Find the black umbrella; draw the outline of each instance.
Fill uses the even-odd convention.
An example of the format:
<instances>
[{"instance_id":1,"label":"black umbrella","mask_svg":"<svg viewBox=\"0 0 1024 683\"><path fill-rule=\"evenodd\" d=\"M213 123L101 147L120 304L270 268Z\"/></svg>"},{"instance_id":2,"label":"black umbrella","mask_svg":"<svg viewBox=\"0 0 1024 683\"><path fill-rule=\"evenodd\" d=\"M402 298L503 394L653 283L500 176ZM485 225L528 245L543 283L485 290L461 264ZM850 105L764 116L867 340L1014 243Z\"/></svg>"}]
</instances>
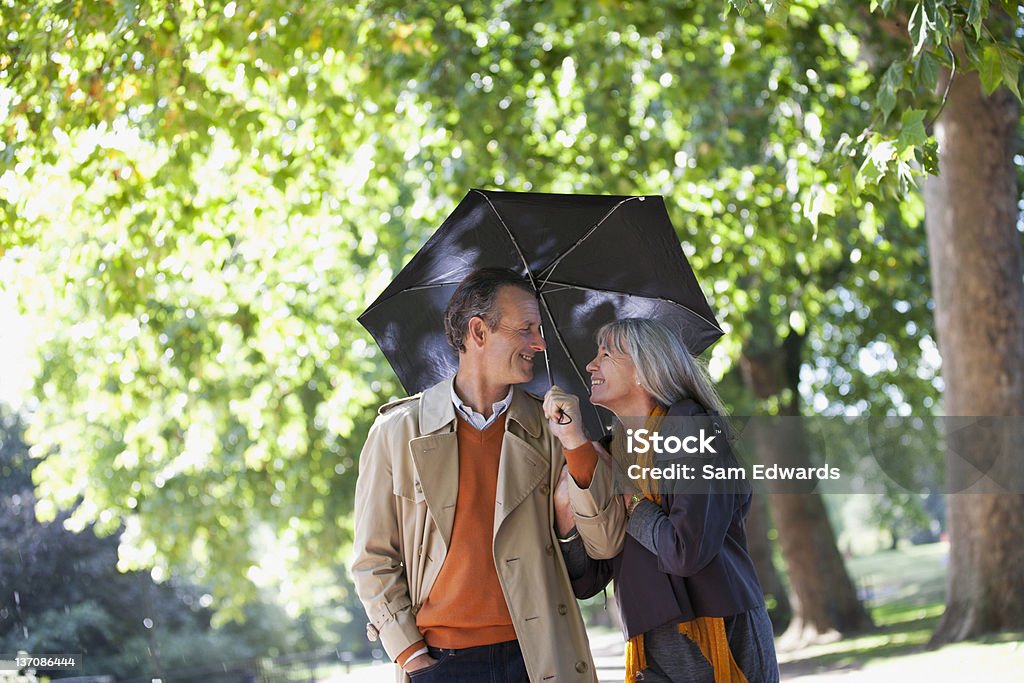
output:
<instances>
[{"instance_id":1,"label":"black umbrella","mask_svg":"<svg viewBox=\"0 0 1024 683\"><path fill-rule=\"evenodd\" d=\"M456 372L459 357L446 341L443 320L448 301L460 281L477 267L508 267L531 280L538 294L547 348L547 372L536 372L526 389L542 395L553 382L582 398L587 428L595 436L608 422L589 402L589 379L584 367L595 354L595 332L602 324L625 317L647 317L659 319L678 333L692 354L699 354L723 334L684 256L661 197L519 193L472 189L435 233L359 319L380 346L408 393L419 392Z\"/></svg>"}]
</instances>

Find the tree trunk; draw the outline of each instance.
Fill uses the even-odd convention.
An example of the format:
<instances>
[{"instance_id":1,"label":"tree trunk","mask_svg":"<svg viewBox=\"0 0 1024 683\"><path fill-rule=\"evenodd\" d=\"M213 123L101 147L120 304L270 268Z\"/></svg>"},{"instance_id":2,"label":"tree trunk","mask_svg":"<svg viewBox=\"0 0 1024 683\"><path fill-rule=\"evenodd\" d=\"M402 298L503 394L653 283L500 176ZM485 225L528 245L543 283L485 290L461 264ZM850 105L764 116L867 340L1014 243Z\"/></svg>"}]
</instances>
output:
<instances>
[{"instance_id":1,"label":"tree trunk","mask_svg":"<svg viewBox=\"0 0 1024 683\"><path fill-rule=\"evenodd\" d=\"M792 621L779 643L784 647L794 647L872 628L873 624L857 597L856 590L846 570L820 494L776 493L765 496L778 532L778 538L787 569L791 590ZM746 352L741 360L745 384L759 398L780 396L780 416L798 416L798 382L803 338L791 333L782 346L757 353ZM804 467L811 466L810 449L802 426L798 420L786 420L782 429L773 429L769 438L757 438L758 458L762 463Z\"/></svg>"},{"instance_id":2,"label":"tree trunk","mask_svg":"<svg viewBox=\"0 0 1024 683\"><path fill-rule=\"evenodd\" d=\"M786 590L774 564L771 541L769 537L770 523L768 510L764 495L754 495L746 526L746 534L749 552L756 569L766 601L775 634L781 633L791 623L792 611Z\"/></svg>"},{"instance_id":3,"label":"tree trunk","mask_svg":"<svg viewBox=\"0 0 1024 683\"><path fill-rule=\"evenodd\" d=\"M925 180L926 221L939 347L942 358L945 412L949 416L1024 416L1024 295L1021 236L1016 228L1018 194L1013 156L1018 146L1019 104L1005 87L985 98L977 74L967 73L954 77L949 97L935 130L939 145L940 176ZM954 480L964 460L985 461L996 468L991 479L1011 493L962 493L949 496L947 512L951 541L946 610L931 640L935 644L957 641L992 632L1024 629L1024 546L1018 538L1024 522L1024 462L1021 457L1019 427L1004 419L1001 426L1019 430L1016 437L1007 433L980 444L967 442L950 433L947 445L947 476ZM944 89L950 75L939 86Z\"/></svg>"}]
</instances>

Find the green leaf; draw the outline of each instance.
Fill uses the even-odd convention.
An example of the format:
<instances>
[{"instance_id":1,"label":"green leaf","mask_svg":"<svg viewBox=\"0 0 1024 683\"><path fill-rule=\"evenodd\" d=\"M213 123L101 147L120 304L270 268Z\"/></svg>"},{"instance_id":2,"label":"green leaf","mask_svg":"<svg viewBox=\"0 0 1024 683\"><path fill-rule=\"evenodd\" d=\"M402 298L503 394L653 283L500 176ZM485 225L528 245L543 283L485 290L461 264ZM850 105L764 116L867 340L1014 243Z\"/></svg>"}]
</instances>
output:
<instances>
[{"instance_id":1,"label":"green leaf","mask_svg":"<svg viewBox=\"0 0 1024 683\"><path fill-rule=\"evenodd\" d=\"M938 81L940 65L935 56L926 51L915 63L915 70L914 77L915 89L920 92L930 92L934 91Z\"/></svg>"},{"instance_id":2,"label":"green leaf","mask_svg":"<svg viewBox=\"0 0 1024 683\"><path fill-rule=\"evenodd\" d=\"M988 14L989 6L989 0L972 0L968 12L967 23L974 29L976 38L980 40L983 18Z\"/></svg>"},{"instance_id":3,"label":"green leaf","mask_svg":"<svg viewBox=\"0 0 1024 683\"><path fill-rule=\"evenodd\" d=\"M819 216L823 214L831 216L835 216L836 206L836 200L835 195L820 185L816 185L809 190L803 206L803 210L804 216L810 220L816 228L818 225Z\"/></svg>"},{"instance_id":4,"label":"green leaf","mask_svg":"<svg viewBox=\"0 0 1024 683\"><path fill-rule=\"evenodd\" d=\"M890 88L886 88L883 84L876 97L875 103L883 115L883 121L887 119L896 105L896 96L894 91Z\"/></svg>"},{"instance_id":5,"label":"green leaf","mask_svg":"<svg viewBox=\"0 0 1024 683\"><path fill-rule=\"evenodd\" d=\"M936 0L926 0L926 8L928 16L933 19L932 34L934 46L938 48L953 38L953 33L960 30L957 20L953 19L947 6L943 5L936 5Z\"/></svg>"},{"instance_id":6,"label":"green leaf","mask_svg":"<svg viewBox=\"0 0 1024 683\"><path fill-rule=\"evenodd\" d=\"M766 14L769 18L776 19L781 15L783 15L789 11L792 0L761 0Z\"/></svg>"},{"instance_id":7,"label":"green leaf","mask_svg":"<svg viewBox=\"0 0 1024 683\"><path fill-rule=\"evenodd\" d=\"M1000 60L1003 83L1010 89L1020 101L1021 95L1018 82L1021 63L1011 54L1006 50L1000 50Z\"/></svg>"},{"instance_id":8,"label":"green leaf","mask_svg":"<svg viewBox=\"0 0 1024 683\"><path fill-rule=\"evenodd\" d=\"M866 186L878 185L887 172L890 164L897 156L895 141L891 140L877 139L867 144L865 148L865 159L858 173L858 183Z\"/></svg>"},{"instance_id":9,"label":"green leaf","mask_svg":"<svg viewBox=\"0 0 1024 683\"><path fill-rule=\"evenodd\" d=\"M999 86L1003 77L1003 72L1001 54L998 48L994 45L988 45L984 47L979 73L983 89L986 95L991 95Z\"/></svg>"},{"instance_id":10,"label":"green leaf","mask_svg":"<svg viewBox=\"0 0 1024 683\"><path fill-rule=\"evenodd\" d=\"M725 5L723 13L723 17L727 17L733 9L741 16L749 16L750 10L753 5L758 4L767 12L771 1L763 0L729 0Z\"/></svg>"},{"instance_id":11,"label":"green leaf","mask_svg":"<svg viewBox=\"0 0 1024 683\"><path fill-rule=\"evenodd\" d=\"M980 69L981 61L982 61L978 51L979 45L977 42L970 40L964 40L962 44L967 60L967 64L962 64L960 59L956 63L958 69L969 65L971 68Z\"/></svg>"},{"instance_id":12,"label":"green leaf","mask_svg":"<svg viewBox=\"0 0 1024 683\"><path fill-rule=\"evenodd\" d=\"M919 160L925 172L934 175L939 173L938 147L936 141L931 139L919 147L920 155Z\"/></svg>"},{"instance_id":13,"label":"green leaf","mask_svg":"<svg viewBox=\"0 0 1024 683\"><path fill-rule=\"evenodd\" d=\"M906 193L917 186L914 178L914 171L912 166L906 161L902 159L898 159L896 168L899 188L902 193Z\"/></svg>"},{"instance_id":14,"label":"green leaf","mask_svg":"<svg viewBox=\"0 0 1024 683\"><path fill-rule=\"evenodd\" d=\"M901 87L903 81L905 62L901 61L897 61L892 63L883 76L876 97L875 104L880 110L883 116L883 120L887 119L895 107L897 102L897 93Z\"/></svg>"},{"instance_id":15,"label":"green leaf","mask_svg":"<svg viewBox=\"0 0 1024 683\"><path fill-rule=\"evenodd\" d=\"M928 137L923 123L926 111L910 109L904 112L902 117L900 134L897 140L897 149L900 153L909 148L916 147L925 143Z\"/></svg>"},{"instance_id":16,"label":"green leaf","mask_svg":"<svg viewBox=\"0 0 1024 683\"><path fill-rule=\"evenodd\" d=\"M930 33L935 26L934 16L930 17L925 2L920 2L916 4L909 21L908 28L911 38L914 42L913 57L917 57L923 49L928 39Z\"/></svg>"}]
</instances>

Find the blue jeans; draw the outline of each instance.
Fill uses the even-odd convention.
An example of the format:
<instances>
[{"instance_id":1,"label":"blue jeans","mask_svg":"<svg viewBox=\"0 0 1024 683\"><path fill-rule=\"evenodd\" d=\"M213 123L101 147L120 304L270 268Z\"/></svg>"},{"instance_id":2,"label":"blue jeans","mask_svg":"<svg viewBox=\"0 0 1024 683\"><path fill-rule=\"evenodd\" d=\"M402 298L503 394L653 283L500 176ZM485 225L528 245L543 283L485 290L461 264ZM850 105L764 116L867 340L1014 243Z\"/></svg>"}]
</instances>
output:
<instances>
[{"instance_id":1,"label":"blue jeans","mask_svg":"<svg viewBox=\"0 0 1024 683\"><path fill-rule=\"evenodd\" d=\"M529 679L518 641L514 640L500 643L461 649L445 649L429 647L430 656L437 660L436 664L412 673L409 678L416 683L529 683Z\"/></svg>"}]
</instances>

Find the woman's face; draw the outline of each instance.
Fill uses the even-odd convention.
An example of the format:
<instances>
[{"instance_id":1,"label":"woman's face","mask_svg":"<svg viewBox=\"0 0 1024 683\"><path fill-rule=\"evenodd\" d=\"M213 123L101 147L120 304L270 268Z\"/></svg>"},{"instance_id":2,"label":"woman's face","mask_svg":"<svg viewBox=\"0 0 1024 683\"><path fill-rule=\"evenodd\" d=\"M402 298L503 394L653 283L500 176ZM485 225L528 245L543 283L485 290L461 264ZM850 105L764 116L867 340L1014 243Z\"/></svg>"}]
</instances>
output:
<instances>
[{"instance_id":1,"label":"woman's face","mask_svg":"<svg viewBox=\"0 0 1024 683\"><path fill-rule=\"evenodd\" d=\"M591 376L591 403L602 406L621 416L632 406L641 404L647 399L646 391L637 382L635 365L627 355L609 350L602 341L599 345L596 357L585 367Z\"/></svg>"}]
</instances>

